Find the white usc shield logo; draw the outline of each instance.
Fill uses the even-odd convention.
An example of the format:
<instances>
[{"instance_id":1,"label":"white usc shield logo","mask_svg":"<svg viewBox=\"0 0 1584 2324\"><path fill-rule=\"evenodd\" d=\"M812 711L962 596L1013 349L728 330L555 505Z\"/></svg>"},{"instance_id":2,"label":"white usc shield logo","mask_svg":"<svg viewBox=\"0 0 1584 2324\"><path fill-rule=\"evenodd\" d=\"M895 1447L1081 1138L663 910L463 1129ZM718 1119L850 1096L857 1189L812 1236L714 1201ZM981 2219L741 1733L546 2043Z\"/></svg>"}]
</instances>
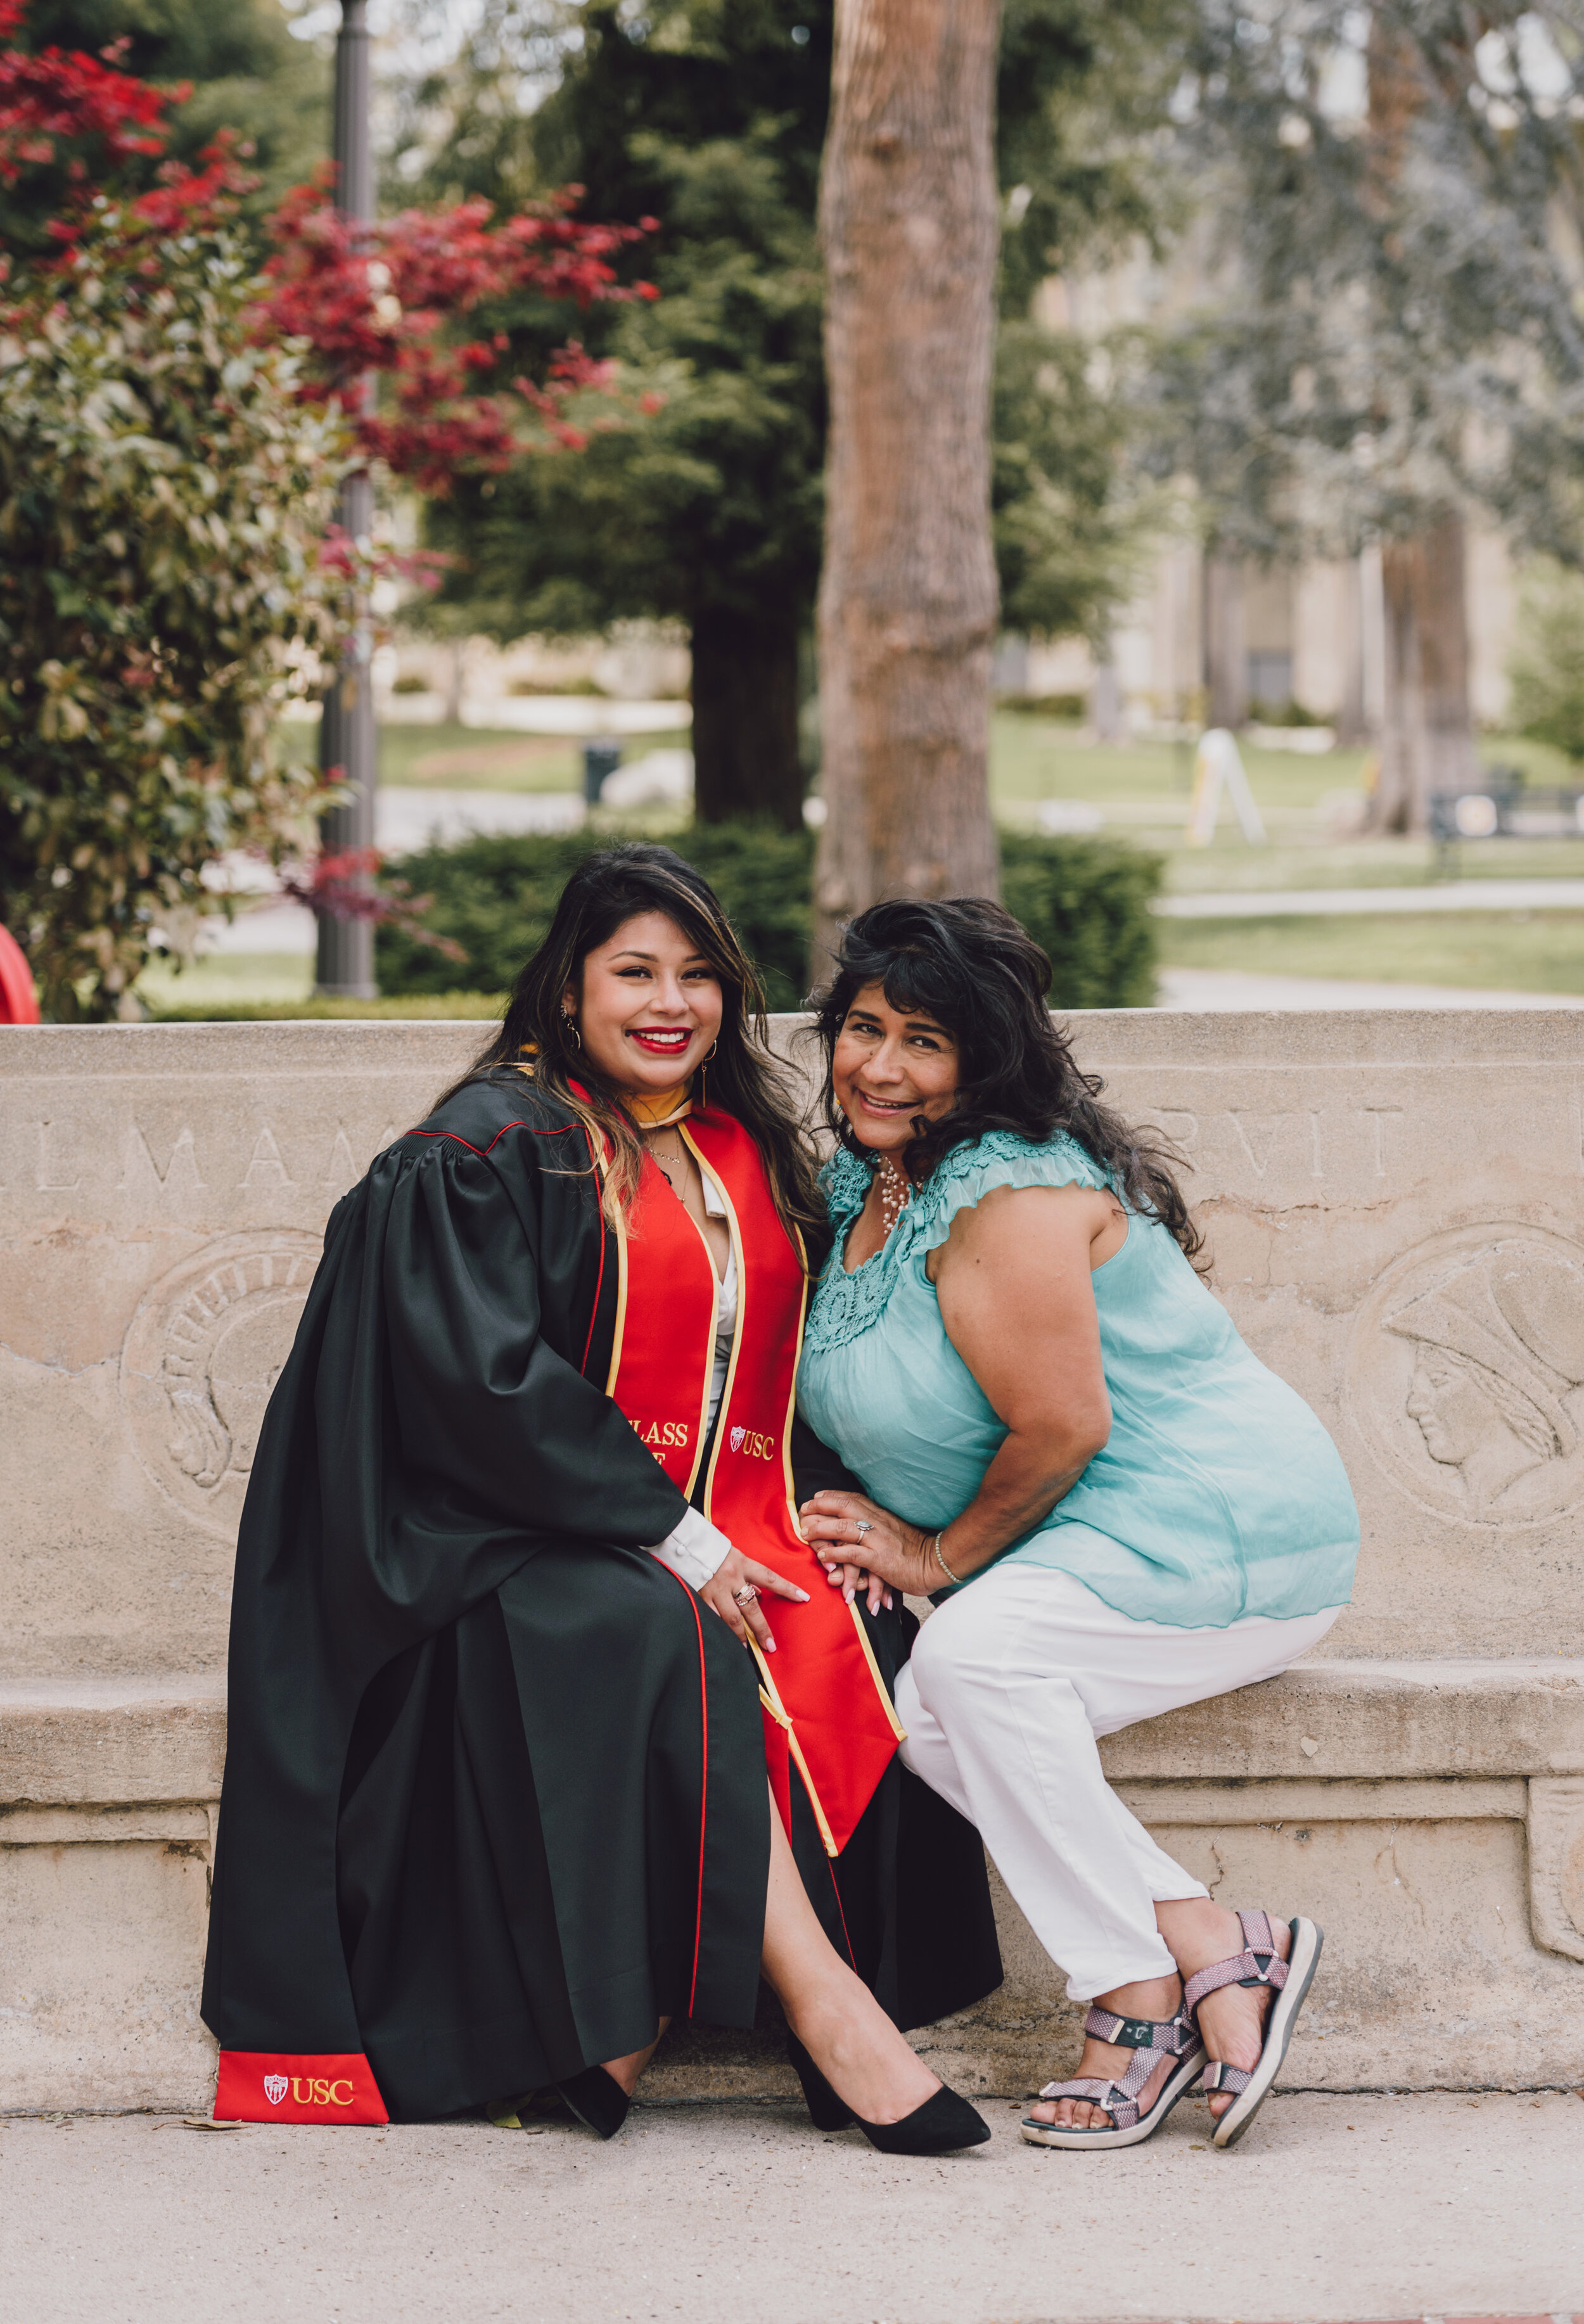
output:
<instances>
[{"instance_id":1,"label":"white usc shield logo","mask_svg":"<svg viewBox=\"0 0 1584 2324\"><path fill-rule=\"evenodd\" d=\"M769 1460L773 1458L776 1441L774 1436L740 1426L731 1428L729 1440L731 1451L734 1453L744 1452L750 1457Z\"/></svg>"},{"instance_id":2,"label":"white usc shield logo","mask_svg":"<svg viewBox=\"0 0 1584 2324\"><path fill-rule=\"evenodd\" d=\"M278 2106L286 2096L289 2086L289 2080L284 2074L272 2073L264 2076L262 2085L265 2096L272 2106Z\"/></svg>"},{"instance_id":3,"label":"white usc shield logo","mask_svg":"<svg viewBox=\"0 0 1584 2324\"><path fill-rule=\"evenodd\" d=\"M732 1452L737 1452L741 1450L746 1432L741 1425L732 1426L730 1434L730 1445Z\"/></svg>"}]
</instances>

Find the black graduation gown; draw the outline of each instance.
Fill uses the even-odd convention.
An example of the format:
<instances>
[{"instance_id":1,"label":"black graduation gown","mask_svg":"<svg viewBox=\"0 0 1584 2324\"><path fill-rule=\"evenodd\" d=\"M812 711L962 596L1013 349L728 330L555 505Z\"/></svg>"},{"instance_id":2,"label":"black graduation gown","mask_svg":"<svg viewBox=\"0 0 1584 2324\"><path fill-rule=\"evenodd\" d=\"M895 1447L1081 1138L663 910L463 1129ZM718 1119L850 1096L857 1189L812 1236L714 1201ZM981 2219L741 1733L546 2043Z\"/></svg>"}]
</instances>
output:
<instances>
[{"instance_id":1,"label":"black graduation gown","mask_svg":"<svg viewBox=\"0 0 1584 2324\"><path fill-rule=\"evenodd\" d=\"M218 1832L202 2015L227 2051L366 2054L393 2119L432 2118L642 2047L662 2014L746 2027L754 2018L769 1851L769 1812L756 1669L729 1631L645 1549L677 1524L686 1503L603 1389L613 1342L617 1276L581 1127L521 1075L505 1071L472 1084L382 1154L330 1217L323 1259L260 1437L239 1539L229 1658L229 1742ZM894 1761L841 1860L832 1867L794 1779L794 1848L822 1923L903 2024L923 2023L981 1997L1000 1977L978 1835ZM799 1493L848 1479L824 1447L800 1431ZM870 1624L880 1668L891 1677L907 1650L901 1610Z\"/></svg>"}]
</instances>

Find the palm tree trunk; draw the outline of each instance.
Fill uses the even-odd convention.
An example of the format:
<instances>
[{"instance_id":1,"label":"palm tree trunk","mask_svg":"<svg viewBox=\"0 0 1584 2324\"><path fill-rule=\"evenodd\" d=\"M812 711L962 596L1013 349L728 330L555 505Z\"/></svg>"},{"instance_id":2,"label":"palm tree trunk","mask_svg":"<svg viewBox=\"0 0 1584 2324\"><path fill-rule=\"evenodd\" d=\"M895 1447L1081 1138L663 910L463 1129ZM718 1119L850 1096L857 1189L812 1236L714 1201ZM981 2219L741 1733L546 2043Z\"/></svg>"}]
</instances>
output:
<instances>
[{"instance_id":1,"label":"palm tree trunk","mask_svg":"<svg viewBox=\"0 0 1584 2324\"><path fill-rule=\"evenodd\" d=\"M825 342L831 402L825 551L819 609L824 788L827 809L814 882L815 973L836 926L885 894L996 894L999 863L988 790L990 668L999 595L990 532L990 414L999 218L994 156L994 79L999 29L999 0L837 0L832 115L823 168L820 218L828 273Z\"/></svg>"}]
</instances>

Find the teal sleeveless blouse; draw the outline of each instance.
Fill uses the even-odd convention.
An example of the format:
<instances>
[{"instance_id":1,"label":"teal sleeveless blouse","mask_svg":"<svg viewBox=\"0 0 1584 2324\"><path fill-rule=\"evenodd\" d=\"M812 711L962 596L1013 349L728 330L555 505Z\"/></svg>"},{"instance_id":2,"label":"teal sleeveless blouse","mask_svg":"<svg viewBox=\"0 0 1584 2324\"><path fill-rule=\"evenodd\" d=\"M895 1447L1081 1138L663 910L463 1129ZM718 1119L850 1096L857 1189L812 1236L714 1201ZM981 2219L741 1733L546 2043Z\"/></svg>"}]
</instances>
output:
<instances>
[{"instance_id":1,"label":"teal sleeveless blouse","mask_svg":"<svg viewBox=\"0 0 1584 2324\"><path fill-rule=\"evenodd\" d=\"M1000 1554L1005 1560L1065 1571L1128 1617L1192 1628L1222 1628L1244 1616L1301 1617L1348 1601L1359 1539L1358 1513L1340 1458L1324 1426L1295 1391L1256 1359L1158 1218L1130 1210L1125 1245L1092 1274L1112 1425L1109 1443L1043 1522ZM1007 1431L946 1335L925 1260L946 1239L953 1216L999 1186L1110 1185L1109 1175L1069 1136L1036 1143L997 1131L951 1150L908 1204L883 1250L852 1274L842 1264L847 1233L869 1191L870 1167L840 1149L821 1175L836 1238L809 1311L797 1380L801 1412L883 1508L933 1533L969 1505Z\"/></svg>"}]
</instances>

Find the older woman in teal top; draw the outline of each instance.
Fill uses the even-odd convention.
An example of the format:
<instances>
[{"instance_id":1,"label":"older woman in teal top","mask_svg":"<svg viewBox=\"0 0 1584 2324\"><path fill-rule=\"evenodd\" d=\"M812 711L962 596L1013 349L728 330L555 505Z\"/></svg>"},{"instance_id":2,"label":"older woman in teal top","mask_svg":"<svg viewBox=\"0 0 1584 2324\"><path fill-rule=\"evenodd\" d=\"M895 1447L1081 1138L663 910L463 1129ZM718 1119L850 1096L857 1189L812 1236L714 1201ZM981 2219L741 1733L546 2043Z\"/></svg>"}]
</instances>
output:
<instances>
[{"instance_id":1,"label":"older woman in teal top","mask_svg":"<svg viewBox=\"0 0 1584 2324\"><path fill-rule=\"evenodd\" d=\"M976 1824L1027 1918L1090 2008L1079 2075L1048 2088L1023 2129L1033 2143L1083 2147L1137 2143L1202 2073L1223 2145L1239 2137L1273 2083L1318 1960L1322 1934L1308 1919L1227 1911L1165 1854L1104 1784L1096 1738L1138 1720L1275 1674L1323 1636L1349 1595L1358 1536L1357 1512L1336 1447L1303 1400L1254 1358L1193 1266L1202 1248L1165 1156L1104 1108L1049 1019L1046 958L999 907L971 900L879 905L851 925L818 1019L830 1059L828 1109L840 1145L824 1177L836 1239L808 1318L798 1382L802 1412L866 1489L815 1495L801 1514L834 1587L940 1594L897 1693L907 1764Z\"/></svg>"}]
</instances>

